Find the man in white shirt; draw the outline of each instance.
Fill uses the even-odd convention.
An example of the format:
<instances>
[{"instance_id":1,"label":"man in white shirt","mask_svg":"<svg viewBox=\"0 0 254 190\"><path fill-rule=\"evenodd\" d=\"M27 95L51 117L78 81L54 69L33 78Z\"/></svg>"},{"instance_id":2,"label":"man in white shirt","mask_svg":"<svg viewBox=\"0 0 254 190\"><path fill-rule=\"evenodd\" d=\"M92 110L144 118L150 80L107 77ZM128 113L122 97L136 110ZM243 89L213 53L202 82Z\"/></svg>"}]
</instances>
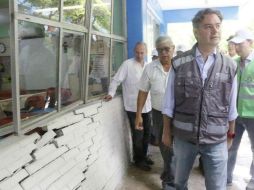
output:
<instances>
[{"instance_id":1,"label":"man in white shirt","mask_svg":"<svg viewBox=\"0 0 254 190\"><path fill-rule=\"evenodd\" d=\"M231 35L227 40L228 44L227 43L228 54L231 58L235 60L235 59L239 57L236 52L235 44L230 40L235 36Z\"/></svg>"},{"instance_id":2,"label":"man in white shirt","mask_svg":"<svg viewBox=\"0 0 254 190\"><path fill-rule=\"evenodd\" d=\"M139 81L145 66L147 64L144 60L147 51L146 44L142 42L138 42L135 46L134 52L135 54L135 58L127 59L129 60L124 61L113 78L110 85L108 94L104 98L105 102L111 100L114 96L118 86L122 83L123 98L124 102L124 107L129 119L132 134L133 148L134 157L133 158L136 166L141 169L146 171L150 171L151 169L150 165L154 163L147 157L147 153L150 136L151 116L151 104L150 97L148 97L143 109L142 110L143 126L143 130L139 130L135 129L135 120L137 108L137 104L138 88Z\"/></svg>"},{"instance_id":3,"label":"man in white shirt","mask_svg":"<svg viewBox=\"0 0 254 190\"><path fill-rule=\"evenodd\" d=\"M167 189L166 185L167 186L173 186L174 179L174 175L171 167L171 163L173 155L173 150L163 144L161 140L162 139L163 125L163 116L161 112L162 104L163 97L165 92L167 79L168 77L168 73L171 67L171 59L172 59L175 47L172 40L169 36L159 36L156 41L156 48L158 52L159 59L156 59L146 66L144 71L140 80L137 107L135 126L137 130L138 129L142 130L143 123L142 118L142 109L145 104L148 95L150 90L152 106L152 115L153 127L157 133L155 138L159 140L159 145L161 153L164 163L163 171L161 176L163 189Z\"/></svg>"}]
</instances>

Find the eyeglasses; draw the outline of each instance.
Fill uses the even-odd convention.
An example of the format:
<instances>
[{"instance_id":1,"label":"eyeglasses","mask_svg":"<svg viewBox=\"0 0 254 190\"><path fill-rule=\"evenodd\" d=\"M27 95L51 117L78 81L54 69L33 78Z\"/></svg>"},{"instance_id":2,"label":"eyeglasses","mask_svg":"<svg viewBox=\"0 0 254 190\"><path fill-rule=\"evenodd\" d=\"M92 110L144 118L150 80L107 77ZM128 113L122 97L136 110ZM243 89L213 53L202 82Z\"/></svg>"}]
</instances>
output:
<instances>
[{"instance_id":1,"label":"eyeglasses","mask_svg":"<svg viewBox=\"0 0 254 190\"><path fill-rule=\"evenodd\" d=\"M174 50L174 46L171 46L169 47L157 48L158 53L163 53L164 50L167 54L170 50L171 51Z\"/></svg>"}]
</instances>

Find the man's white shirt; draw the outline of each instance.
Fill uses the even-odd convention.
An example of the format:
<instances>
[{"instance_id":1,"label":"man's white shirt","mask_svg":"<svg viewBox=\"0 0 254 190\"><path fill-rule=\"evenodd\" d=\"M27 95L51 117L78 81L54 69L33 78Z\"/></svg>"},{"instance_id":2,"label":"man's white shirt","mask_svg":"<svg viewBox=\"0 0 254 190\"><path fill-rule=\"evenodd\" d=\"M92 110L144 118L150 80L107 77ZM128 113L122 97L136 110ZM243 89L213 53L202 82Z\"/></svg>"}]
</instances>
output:
<instances>
[{"instance_id":1,"label":"man's white shirt","mask_svg":"<svg viewBox=\"0 0 254 190\"><path fill-rule=\"evenodd\" d=\"M109 92L107 93L113 97L114 97L116 91L118 86L122 83L122 89L123 93L124 105L126 111L136 112L137 110L137 100L139 88L138 87L141 76L145 67L146 63L143 66L139 63L133 58L132 58L123 62L123 64L122 64L113 78L109 87ZM149 94L146 101L146 102L143 108L142 113L146 113L151 111L151 99Z\"/></svg>"},{"instance_id":2,"label":"man's white shirt","mask_svg":"<svg viewBox=\"0 0 254 190\"><path fill-rule=\"evenodd\" d=\"M165 72L162 65L159 60L155 60L147 65L145 68L139 83L139 89L145 92L149 92L149 90L151 94L151 98L152 108L153 108L159 111L163 110L162 109L162 103L167 84L167 82L168 72Z\"/></svg>"}]
</instances>

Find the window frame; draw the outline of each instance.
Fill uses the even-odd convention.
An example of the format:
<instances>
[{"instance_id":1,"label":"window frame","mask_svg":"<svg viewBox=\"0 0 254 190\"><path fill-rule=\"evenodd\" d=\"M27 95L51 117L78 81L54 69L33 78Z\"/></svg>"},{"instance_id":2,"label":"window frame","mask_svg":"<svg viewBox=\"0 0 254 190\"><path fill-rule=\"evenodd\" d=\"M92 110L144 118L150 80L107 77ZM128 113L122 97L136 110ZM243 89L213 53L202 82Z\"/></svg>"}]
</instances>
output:
<instances>
[{"instance_id":1,"label":"window frame","mask_svg":"<svg viewBox=\"0 0 254 190\"><path fill-rule=\"evenodd\" d=\"M36 127L43 126L48 122L78 107L100 99L106 94L101 94L97 97L88 100L88 70L90 61L90 57L91 35L95 34L104 37L108 37L110 41L110 53L109 58L110 64L108 64L109 70L108 77L111 81L112 63L112 46L114 41L118 41L124 44L125 50L124 60L127 56L127 44L126 11L126 1L123 2L124 10L123 14L124 22L123 26L124 28L124 36L120 36L113 34L113 26L114 0L111 0L111 18L110 33L107 34L93 30L91 22L92 10L92 0L87 0L85 10L85 22L83 26L76 24L65 22L63 18L63 0L60 0L60 17L59 21L56 21L31 15L28 15L18 12L18 0L9 0L10 30L10 41L11 73L12 80L11 81L13 120L11 124L4 125L0 127L0 137L12 133L18 135L22 135ZM18 37L19 33L18 28L18 22L21 20L46 25L48 25L59 28L59 45L57 67L58 74L57 87L59 93L61 86L59 83L61 75L62 47L62 40L65 32L69 33L82 34L83 36L81 59L81 82L80 86L81 94L81 98L77 101L61 108L59 102L57 110L47 114L21 122L20 105L19 64L19 44ZM58 94L58 103L61 98Z\"/></svg>"}]
</instances>

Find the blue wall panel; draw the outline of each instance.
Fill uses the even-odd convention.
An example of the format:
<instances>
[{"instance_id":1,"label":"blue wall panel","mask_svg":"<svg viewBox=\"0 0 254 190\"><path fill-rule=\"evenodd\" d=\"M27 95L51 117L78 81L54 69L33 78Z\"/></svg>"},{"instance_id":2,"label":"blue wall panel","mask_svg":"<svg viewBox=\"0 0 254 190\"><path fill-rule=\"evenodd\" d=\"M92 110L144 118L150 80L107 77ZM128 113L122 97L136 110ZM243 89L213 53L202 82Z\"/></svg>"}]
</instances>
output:
<instances>
[{"instance_id":1,"label":"blue wall panel","mask_svg":"<svg viewBox=\"0 0 254 190\"><path fill-rule=\"evenodd\" d=\"M185 9L171 10L163 11L164 22L167 23L175 23L186 22L190 22L196 13L200 10L202 9L198 8L195 8L193 9ZM216 8L216 9L221 11L223 15L224 19L233 20L238 18L239 7L237 6L233 6L231 7L222 7Z\"/></svg>"},{"instance_id":2,"label":"blue wall panel","mask_svg":"<svg viewBox=\"0 0 254 190\"><path fill-rule=\"evenodd\" d=\"M142 1L140 0L128 0L126 1L127 9L127 34L128 42L127 46L128 52L128 58L133 57L134 55L133 49L137 41L142 41L143 39L143 28L142 5Z\"/></svg>"},{"instance_id":3,"label":"blue wall panel","mask_svg":"<svg viewBox=\"0 0 254 190\"><path fill-rule=\"evenodd\" d=\"M127 46L128 54L128 58L134 57L134 53L133 49L137 41L144 41L146 35L147 21L147 17L148 5L155 16L156 14L157 20L158 18L161 23L160 24L160 29L161 33L165 34L166 32L166 24L163 19L163 13L157 1L158 0L126 0L127 16L127 39L128 43Z\"/></svg>"},{"instance_id":4,"label":"blue wall panel","mask_svg":"<svg viewBox=\"0 0 254 190\"><path fill-rule=\"evenodd\" d=\"M160 25L160 34L162 35L166 35L167 33L167 23L163 23L161 24Z\"/></svg>"}]
</instances>

